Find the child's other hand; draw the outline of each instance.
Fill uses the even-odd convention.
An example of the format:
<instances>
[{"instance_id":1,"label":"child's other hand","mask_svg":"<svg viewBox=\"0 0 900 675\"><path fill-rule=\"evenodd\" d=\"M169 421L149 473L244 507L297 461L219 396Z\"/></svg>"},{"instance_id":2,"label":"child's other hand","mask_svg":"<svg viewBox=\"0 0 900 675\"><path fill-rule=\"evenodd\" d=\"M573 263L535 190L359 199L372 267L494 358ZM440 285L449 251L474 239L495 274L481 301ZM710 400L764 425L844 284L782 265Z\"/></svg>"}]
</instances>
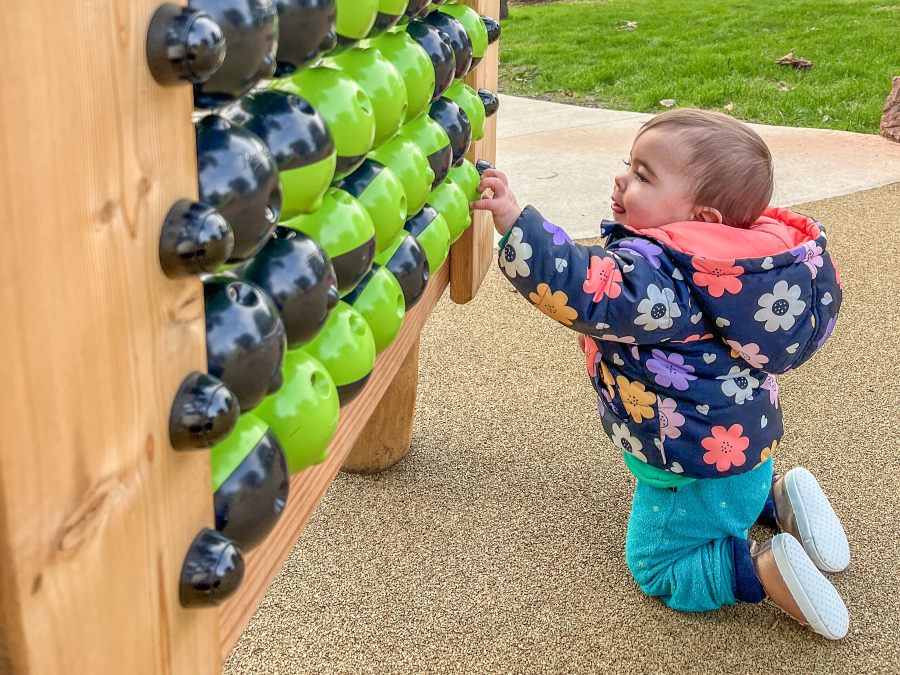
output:
<instances>
[{"instance_id":1,"label":"child's other hand","mask_svg":"<svg viewBox=\"0 0 900 675\"><path fill-rule=\"evenodd\" d=\"M507 178L501 171L494 169L489 169L484 172L478 188L479 193L489 189L494 196L483 194L480 200L470 203L470 207L477 210L491 211L496 229L501 235L505 235L523 212L517 203L515 196L509 187Z\"/></svg>"}]
</instances>

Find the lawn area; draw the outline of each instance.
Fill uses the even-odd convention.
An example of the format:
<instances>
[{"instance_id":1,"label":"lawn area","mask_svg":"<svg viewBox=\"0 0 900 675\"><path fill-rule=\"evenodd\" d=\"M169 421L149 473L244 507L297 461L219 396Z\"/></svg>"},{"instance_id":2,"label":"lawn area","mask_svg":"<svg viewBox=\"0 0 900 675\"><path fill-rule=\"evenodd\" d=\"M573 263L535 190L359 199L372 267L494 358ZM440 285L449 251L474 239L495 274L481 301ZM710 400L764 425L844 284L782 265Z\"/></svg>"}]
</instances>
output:
<instances>
[{"instance_id":1,"label":"lawn area","mask_svg":"<svg viewBox=\"0 0 900 675\"><path fill-rule=\"evenodd\" d=\"M659 101L674 98L677 107L693 107L728 112L738 119L774 125L836 129L878 134L881 114L894 75L900 75L900 5L882 0L585 0L512 7L509 20L504 21L501 45L500 88L505 93L621 110L656 112L666 110ZM813 62L813 68L801 71L776 65L775 60L790 53ZM616 29L635 21L635 30Z\"/></svg>"}]
</instances>

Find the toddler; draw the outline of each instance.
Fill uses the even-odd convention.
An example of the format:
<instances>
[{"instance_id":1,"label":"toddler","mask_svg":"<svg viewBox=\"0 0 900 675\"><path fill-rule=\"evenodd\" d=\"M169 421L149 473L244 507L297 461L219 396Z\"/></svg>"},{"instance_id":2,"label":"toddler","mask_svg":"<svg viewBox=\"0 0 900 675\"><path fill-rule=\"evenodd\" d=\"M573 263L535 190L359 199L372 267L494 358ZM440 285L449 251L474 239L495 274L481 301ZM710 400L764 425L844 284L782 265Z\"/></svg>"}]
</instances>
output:
<instances>
[{"instance_id":1,"label":"toddler","mask_svg":"<svg viewBox=\"0 0 900 675\"><path fill-rule=\"evenodd\" d=\"M838 593L820 571L841 572L850 562L845 532L813 475L802 467L774 476L771 462L783 431L776 376L796 368L820 349L833 331L842 296L839 274L826 248L825 230L811 218L768 205L773 189L773 165L768 148L754 130L723 114L685 109L667 112L646 123L638 133L624 171L616 177L611 203L618 222L603 221L607 247L578 245L531 206L521 210L501 171L485 171L479 190L490 190L472 208L490 211L501 235L499 265L516 289L552 319L579 332L603 427L637 479L628 529L625 558L641 590L679 611L705 611L739 601L760 603L766 596L787 613L826 638L841 639L848 630L848 612ZM748 540L748 529L757 522L783 531L762 545Z\"/></svg>"}]
</instances>

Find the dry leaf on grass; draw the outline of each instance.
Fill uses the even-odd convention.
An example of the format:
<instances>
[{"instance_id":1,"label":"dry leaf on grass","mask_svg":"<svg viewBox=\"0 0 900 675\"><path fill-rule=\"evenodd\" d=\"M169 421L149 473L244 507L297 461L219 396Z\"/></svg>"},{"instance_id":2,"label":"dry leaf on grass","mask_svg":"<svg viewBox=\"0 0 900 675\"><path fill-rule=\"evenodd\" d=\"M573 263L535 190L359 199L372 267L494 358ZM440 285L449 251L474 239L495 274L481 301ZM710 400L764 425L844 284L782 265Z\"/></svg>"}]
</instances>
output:
<instances>
[{"instance_id":1,"label":"dry leaf on grass","mask_svg":"<svg viewBox=\"0 0 900 675\"><path fill-rule=\"evenodd\" d=\"M726 111L732 111L734 108L734 103L732 102L724 106Z\"/></svg>"},{"instance_id":2,"label":"dry leaf on grass","mask_svg":"<svg viewBox=\"0 0 900 675\"><path fill-rule=\"evenodd\" d=\"M629 21L624 24L616 26L616 30L628 30L632 31L636 29L638 23L633 21Z\"/></svg>"},{"instance_id":3,"label":"dry leaf on grass","mask_svg":"<svg viewBox=\"0 0 900 675\"><path fill-rule=\"evenodd\" d=\"M670 108L674 106L676 102L674 99L664 99L659 102L663 107Z\"/></svg>"},{"instance_id":4,"label":"dry leaf on grass","mask_svg":"<svg viewBox=\"0 0 900 675\"><path fill-rule=\"evenodd\" d=\"M811 61L794 56L793 52L791 52L775 61L777 65L786 66L791 66L798 70L803 70L811 68L814 65Z\"/></svg>"},{"instance_id":5,"label":"dry leaf on grass","mask_svg":"<svg viewBox=\"0 0 900 675\"><path fill-rule=\"evenodd\" d=\"M783 81L779 83L778 90L783 92L789 90L787 83Z\"/></svg>"},{"instance_id":6,"label":"dry leaf on grass","mask_svg":"<svg viewBox=\"0 0 900 675\"><path fill-rule=\"evenodd\" d=\"M830 116L824 114L822 122L827 122L831 119Z\"/></svg>"},{"instance_id":7,"label":"dry leaf on grass","mask_svg":"<svg viewBox=\"0 0 900 675\"><path fill-rule=\"evenodd\" d=\"M572 90L566 90L564 94L568 97L574 97L574 91Z\"/></svg>"}]
</instances>

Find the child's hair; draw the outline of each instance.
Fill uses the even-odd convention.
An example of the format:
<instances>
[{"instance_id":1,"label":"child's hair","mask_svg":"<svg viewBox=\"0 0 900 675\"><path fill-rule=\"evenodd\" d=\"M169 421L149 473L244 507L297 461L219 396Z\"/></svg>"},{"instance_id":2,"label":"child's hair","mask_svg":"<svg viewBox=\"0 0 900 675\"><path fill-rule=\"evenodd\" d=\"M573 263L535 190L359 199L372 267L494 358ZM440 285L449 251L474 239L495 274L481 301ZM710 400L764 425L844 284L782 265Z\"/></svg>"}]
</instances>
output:
<instances>
[{"instance_id":1,"label":"child's hair","mask_svg":"<svg viewBox=\"0 0 900 675\"><path fill-rule=\"evenodd\" d=\"M760 136L748 126L722 113L690 109L676 109L659 115L643 125L638 135L650 129L671 129L681 131L688 136L688 154L685 160L685 167L694 190L695 205L715 208L722 214L724 224L739 228L747 228L753 225L769 204L774 189L774 168L770 151Z\"/></svg>"}]
</instances>

